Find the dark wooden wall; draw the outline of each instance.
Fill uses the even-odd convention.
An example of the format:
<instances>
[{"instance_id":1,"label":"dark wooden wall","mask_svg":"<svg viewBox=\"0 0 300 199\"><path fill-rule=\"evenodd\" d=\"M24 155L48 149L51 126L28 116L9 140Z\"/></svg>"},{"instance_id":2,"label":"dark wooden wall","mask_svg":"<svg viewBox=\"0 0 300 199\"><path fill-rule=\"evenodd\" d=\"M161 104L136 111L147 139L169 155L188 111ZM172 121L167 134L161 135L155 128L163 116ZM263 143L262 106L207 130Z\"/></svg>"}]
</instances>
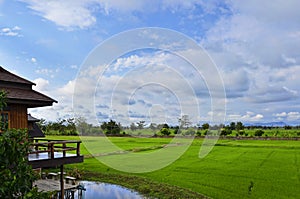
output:
<instances>
[{"instance_id":1,"label":"dark wooden wall","mask_svg":"<svg viewBox=\"0 0 300 199\"><path fill-rule=\"evenodd\" d=\"M23 128L28 128L27 115L27 107L24 105L14 104L10 104L9 106L10 108L9 113L10 111L9 122L9 128L20 128L25 129Z\"/></svg>"}]
</instances>

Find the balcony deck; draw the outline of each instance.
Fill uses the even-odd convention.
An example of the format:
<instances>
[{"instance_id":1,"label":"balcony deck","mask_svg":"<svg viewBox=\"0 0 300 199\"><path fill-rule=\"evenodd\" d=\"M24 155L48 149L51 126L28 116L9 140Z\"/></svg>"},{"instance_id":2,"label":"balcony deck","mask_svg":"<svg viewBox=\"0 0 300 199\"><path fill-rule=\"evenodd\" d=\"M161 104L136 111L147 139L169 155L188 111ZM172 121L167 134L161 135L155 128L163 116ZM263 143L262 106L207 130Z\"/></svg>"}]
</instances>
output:
<instances>
[{"instance_id":1,"label":"balcony deck","mask_svg":"<svg viewBox=\"0 0 300 199\"><path fill-rule=\"evenodd\" d=\"M80 145L81 141L54 140L38 139L34 139L34 141L32 144L32 149L28 155L28 162L32 167L33 168L42 168L55 167L60 166L66 164L70 164L83 162L83 157L80 153Z\"/></svg>"}]
</instances>

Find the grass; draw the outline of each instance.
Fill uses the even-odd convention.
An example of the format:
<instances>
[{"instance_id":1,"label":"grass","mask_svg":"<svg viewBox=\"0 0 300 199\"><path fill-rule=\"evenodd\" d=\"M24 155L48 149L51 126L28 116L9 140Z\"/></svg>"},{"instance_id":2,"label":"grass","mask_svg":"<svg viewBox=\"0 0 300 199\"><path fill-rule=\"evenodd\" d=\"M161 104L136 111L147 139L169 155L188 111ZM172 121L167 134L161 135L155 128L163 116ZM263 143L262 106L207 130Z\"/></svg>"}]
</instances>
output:
<instances>
[{"instance_id":1,"label":"grass","mask_svg":"<svg viewBox=\"0 0 300 199\"><path fill-rule=\"evenodd\" d=\"M201 194L214 198L300 198L300 141L284 140L220 140L209 154L203 159L197 158L203 139L195 139L187 151L176 161L172 164L162 169L153 172L138 174L126 173L112 169L93 158L88 150L82 144L81 151L86 157L84 163L66 166L70 169L75 167L85 172L85 178L125 185L138 191L160 198L201 198ZM134 151L136 153L143 153L158 150L170 141L170 138L140 138L114 137L109 139L121 148L120 150ZM84 141L90 146L99 147L99 154L106 152L105 146L101 146L103 137L83 137ZM49 136L46 138L59 139L80 139L77 137L57 137ZM115 154L116 159L124 154ZM192 194L202 193L188 197L187 193ZM165 187L167 189L160 190Z\"/></svg>"}]
</instances>

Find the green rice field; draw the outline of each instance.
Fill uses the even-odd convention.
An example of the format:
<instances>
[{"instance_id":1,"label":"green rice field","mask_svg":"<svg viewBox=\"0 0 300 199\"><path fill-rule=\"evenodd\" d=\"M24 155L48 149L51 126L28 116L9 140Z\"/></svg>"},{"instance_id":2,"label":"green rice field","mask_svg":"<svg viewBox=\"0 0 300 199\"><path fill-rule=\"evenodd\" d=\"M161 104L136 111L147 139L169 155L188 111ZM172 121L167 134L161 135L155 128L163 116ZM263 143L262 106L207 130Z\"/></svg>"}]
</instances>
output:
<instances>
[{"instance_id":1,"label":"green rice field","mask_svg":"<svg viewBox=\"0 0 300 199\"><path fill-rule=\"evenodd\" d=\"M183 155L170 165L162 169L152 172L136 174L132 173L127 173L115 170L103 164L96 159L91 155L98 155L105 152L105 146L101 147L104 137L82 137L83 142L90 147L100 148L97 154L90 154L83 143L81 147L81 152L85 157L84 163L66 166L67 170L76 168L80 171L84 173L83 178L89 178L101 181L107 181L118 184L124 184L128 187L141 191L141 187L147 187L146 193L154 193L156 188L150 186L152 182L163 186L170 185L194 192L200 193L211 198L295 198L300 198L300 141L284 140L219 140L211 152L205 158L201 159L198 156L200 147L203 141L201 138L194 139L193 143ZM142 153L154 151L160 149L166 144L170 142L171 138L141 138L119 137L111 137L110 140L124 150L136 153ZM146 180L137 185L132 181L124 182L119 178L114 176L125 176ZM64 136L48 136L47 139L64 139L68 140L77 139L81 139L78 137ZM177 198L166 193L164 196L159 196L159 198ZM117 158L124 154L112 154ZM178 198L184 198L184 196L178 194Z\"/></svg>"}]
</instances>

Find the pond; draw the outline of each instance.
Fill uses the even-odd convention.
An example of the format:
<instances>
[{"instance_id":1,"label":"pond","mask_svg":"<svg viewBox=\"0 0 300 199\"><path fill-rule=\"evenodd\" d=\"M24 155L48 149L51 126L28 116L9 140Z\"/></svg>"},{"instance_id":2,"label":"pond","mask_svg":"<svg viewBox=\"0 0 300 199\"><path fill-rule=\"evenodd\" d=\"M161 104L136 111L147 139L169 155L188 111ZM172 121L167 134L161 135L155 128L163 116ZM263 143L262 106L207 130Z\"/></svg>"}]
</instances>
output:
<instances>
[{"instance_id":1,"label":"pond","mask_svg":"<svg viewBox=\"0 0 300 199\"><path fill-rule=\"evenodd\" d=\"M98 198L105 199L143 199L147 198L143 196L137 192L121 186L112 184L99 182L89 181L81 181L80 184L83 185L86 190L83 194L83 198L86 199L94 199ZM77 198L77 192L76 191L75 198Z\"/></svg>"}]
</instances>

